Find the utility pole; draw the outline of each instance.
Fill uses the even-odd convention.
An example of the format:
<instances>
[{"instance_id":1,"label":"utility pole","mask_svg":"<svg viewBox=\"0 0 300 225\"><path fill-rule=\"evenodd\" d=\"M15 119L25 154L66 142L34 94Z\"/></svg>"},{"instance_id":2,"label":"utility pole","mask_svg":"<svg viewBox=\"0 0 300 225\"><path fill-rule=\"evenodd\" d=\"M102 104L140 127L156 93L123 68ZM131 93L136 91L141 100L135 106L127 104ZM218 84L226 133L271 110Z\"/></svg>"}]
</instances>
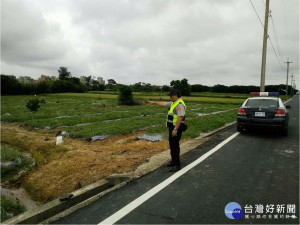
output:
<instances>
[{"instance_id":1,"label":"utility pole","mask_svg":"<svg viewBox=\"0 0 300 225\"><path fill-rule=\"evenodd\" d=\"M295 95L295 86L296 86L295 82L295 78L294 76L293 85L293 95Z\"/></svg>"},{"instance_id":2,"label":"utility pole","mask_svg":"<svg viewBox=\"0 0 300 225\"><path fill-rule=\"evenodd\" d=\"M260 91L263 92L265 91L265 80L266 62L267 45L268 33L268 27L269 9L269 0L266 0L265 18L264 31L263 47L262 58L261 75Z\"/></svg>"},{"instance_id":3,"label":"utility pole","mask_svg":"<svg viewBox=\"0 0 300 225\"><path fill-rule=\"evenodd\" d=\"M296 94L295 93L296 88L296 84L295 81L296 83L295 77L297 76L294 76L293 83L292 95Z\"/></svg>"},{"instance_id":4,"label":"utility pole","mask_svg":"<svg viewBox=\"0 0 300 225\"><path fill-rule=\"evenodd\" d=\"M293 74L292 72L291 81L291 88L290 93L293 97L292 89L293 91Z\"/></svg>"},{"instance_id":5,"label":"utility pole","mask_svg":"<svg viewBox=\"0 0 300 225\"><path fill-rule=\"evenodd\" d=\"M289 57L287 61L288 62L284 62L287 63L287 72L286 85L286 98L288 94L288 80L289 66L290 63L294 63L292 62L290 62L289 59Z\"/></svg>"}]
</instances>

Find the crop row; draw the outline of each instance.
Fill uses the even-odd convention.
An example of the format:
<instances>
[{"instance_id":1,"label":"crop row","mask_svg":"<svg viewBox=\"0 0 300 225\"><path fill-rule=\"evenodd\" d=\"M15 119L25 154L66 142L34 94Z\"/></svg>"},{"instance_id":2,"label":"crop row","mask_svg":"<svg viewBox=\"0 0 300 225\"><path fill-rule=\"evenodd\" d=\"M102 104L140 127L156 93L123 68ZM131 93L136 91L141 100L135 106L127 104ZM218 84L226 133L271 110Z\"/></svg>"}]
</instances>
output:
<instances>
[{"instance_id":1,"label":"crop row","mask_svg":"<svg viewBox=\"0 0 300 225\"><path fill-rule=\"evenodd\" d=\"M37 128L49 127L53 128L55 127L72 126L80 124L85 124L99 122L103 121L108 122L112 122L113 120L122 120L135 117L144 116L146 121L151 116L159 115L164 118L166 116L162 115L166 112L166 108L154 107L142 107L142 109L138 108L136 110L126 111L114 111L99 113L92 115L80 115L65 117L56 118L36 119L29 120L24 122L24 125L28 127L39 127ZM189 117L204 115L212 113L216 113L220 112L234 108L234 106L230 106L216 107L217 106L209 107L204 107L192 109L188 110L186 116ZM120 124L123 121L119 121Z\"/></svg>"},{"instance_id":2,"label":"crop row","mask_svg":"<svg viewBox=\"0 0 300 225\"><path fill-rule=\"evenodd\" d=\"M121 135L129 133L139 130L146 129L154 125L162 124L166 121L166 117L159 115L155 115L150 117L138 117L125 119L121 121L100 121L84 126L78 126L66 127L65 131L78 137L88 138L93 136L104 135Z\"/></svg>"},{"instance_id":3,"label":"crop row","mask_svg":"<svg viewBox=\"0 0 300 225\"><path fill-rule=\"evenodd\" d=\"M48 127L52 128L59 127L66 127L65 131L76 136L86 138L101 135L115 135L126 134L138 130L145 129L149 132L157 131L159 133L163 133L166 118L167 108L151 105L121 106L117 106L117 95L113 94L77 93L66 93L64 94L55 94L36 96L3 96L1 100L1 120L11 122L19 122L28 127L36 127L41 128ZM189 132L184 133L190 137L206 131L205 127L212 129L221 124L229 120L233 121L236 115L235 109L240 105L243 100L236 96L236 98L231 98L193 97L183 97L187 107L187 124L190 124ZM36 113L29 112L25 106L27 101L33 98L37 98L45 101ZM169 101L169 97L161 94L144 96L139 94L134 97L141 102L149 100ZM83 124L85 126L75 126Z\"/></svg>"},{"instance_id":4,"label":"crop row","mask_svg":"<svg viewBox=\"0 0 300 225\"><path fill-rule=\"evenodd\" d=\"M167 132L165 127L166 117L161 115L154 115L150 117L141 117L131 118L125 119L121 121L113 121L109 122L105 121L101 121L90 124L83 126L78 127L78 126L69 127L65 129L68 133L72 134L78 137L88 138L94 136L102 136L121 135L130 133L135 131L142 130L147 130L147 134L162 134L166 137ZM226 123L234 121L236 117L236 110L229 110L229 111L207 116L189 118L185 121L189 128L187 132L185 133L185 137L193 138L198 136L202 133L210 131L224 125Z\"/></svg>"}]
</instances>

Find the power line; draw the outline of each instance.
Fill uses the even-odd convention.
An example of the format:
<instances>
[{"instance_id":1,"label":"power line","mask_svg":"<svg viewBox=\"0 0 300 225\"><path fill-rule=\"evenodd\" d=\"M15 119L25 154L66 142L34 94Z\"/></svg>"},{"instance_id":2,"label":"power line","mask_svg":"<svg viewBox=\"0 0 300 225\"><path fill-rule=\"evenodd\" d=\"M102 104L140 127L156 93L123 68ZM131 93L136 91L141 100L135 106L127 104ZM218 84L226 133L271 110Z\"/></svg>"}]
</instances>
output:
<instances>
[{"instance_id":1,"label":"power line","mask_svg":"<svg viewBox=\"0 0 300 225\"><path fill-rule=\"evenodd\" d=\"M282 56L281 52L280 47L277 36L274 23L272 15L270 14L271 19L272 23L273 30L274 32L276 42L278 51L281 61L282 62L283 62L282 57Z\"/></svg>"},{"instance_id":2,"label":"power line","mask_svg":"<svg viewBox=\"0 0 300 225\"><path fill-rule=\"evenodd\" d=\"M269 39L274 52L278 61L280 65L282 70L284 71L284 69L280 61L275 49L271 39L268 34L268 39Z\"/></svg>"},{"instance_id":3,"label":"power line","mask_svg":"<svg viewBox=\"0 0 300 225\"><path fill-rule=\"evenodd\" d=\"M251 0L249 0L258 18L263 28L264 28L264 26L255 8Z\"/></svg>"}]
</instances>

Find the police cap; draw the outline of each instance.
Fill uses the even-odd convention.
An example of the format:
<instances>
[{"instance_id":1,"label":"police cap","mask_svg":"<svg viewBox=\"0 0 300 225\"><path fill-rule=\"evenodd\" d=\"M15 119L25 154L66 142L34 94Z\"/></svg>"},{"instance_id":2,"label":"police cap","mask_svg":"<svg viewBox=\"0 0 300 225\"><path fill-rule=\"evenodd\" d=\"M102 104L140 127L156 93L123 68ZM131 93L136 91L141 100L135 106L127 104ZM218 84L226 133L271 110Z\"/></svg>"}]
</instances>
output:
<instances>
[{"instance_id":1,"label":"police cap","mask_svg":"<svg viewBox=\"0 0 300 225\"><path fill-rule=\"evenodd\" d=\"M174 89L170 91L171 92L166 95L170 96L177 95L177 97L181 97L181 94L179 90Z\"/></svg>"}]
</instances>

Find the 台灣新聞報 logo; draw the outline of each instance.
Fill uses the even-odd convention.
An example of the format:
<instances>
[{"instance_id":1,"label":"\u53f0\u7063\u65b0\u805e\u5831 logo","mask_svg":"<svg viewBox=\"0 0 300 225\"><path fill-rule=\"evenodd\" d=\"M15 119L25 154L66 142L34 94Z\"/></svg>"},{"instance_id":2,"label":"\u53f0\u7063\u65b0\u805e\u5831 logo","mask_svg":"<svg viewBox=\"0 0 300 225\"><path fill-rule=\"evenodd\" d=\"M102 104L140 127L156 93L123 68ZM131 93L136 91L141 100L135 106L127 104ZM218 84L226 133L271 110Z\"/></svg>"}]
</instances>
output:
<instances>
[{"instance_id":1,"label":"\u53f0\u7063\u65b0\u805e\u5831 logo","mask_svg":"<svg viewBox=\"0 0 300 225\"><path fill-rule=\"evenodd\" d=\"M241 219L243 215L243 212L241 207L238 203L234 202L231 202L227 204L224 211L225 211L225 214L228 218L233 219Z\"/></svg>"}]
</instances>

